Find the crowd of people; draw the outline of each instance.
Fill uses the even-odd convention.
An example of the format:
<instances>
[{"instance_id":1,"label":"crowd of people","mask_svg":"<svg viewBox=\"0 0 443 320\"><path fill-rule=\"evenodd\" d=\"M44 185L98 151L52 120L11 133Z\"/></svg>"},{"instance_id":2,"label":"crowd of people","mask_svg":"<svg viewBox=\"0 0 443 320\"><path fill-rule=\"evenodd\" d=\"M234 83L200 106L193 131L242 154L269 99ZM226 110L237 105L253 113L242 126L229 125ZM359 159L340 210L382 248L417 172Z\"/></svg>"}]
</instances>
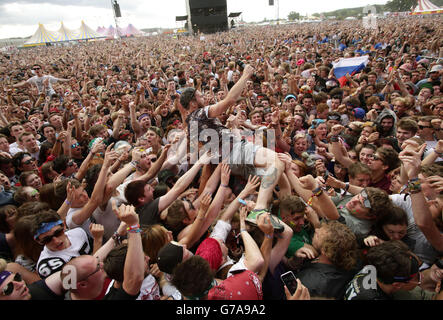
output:
<instances>
[{"instance_id":1,"label":"crowd of people","mask_svg":"<svg viewBox=\"0 0 443 320\"><path fill-rule=\"evenodd\" d=\"M443 277L443 86L443 31L440 15L425 17L393 17L377 20L376 29L367 28L359 21L329 21L291 25L243 27L216 34L172 37L166 35L24 49L0 56L0 300L298 300L321 299L348 300L421 300L442 299L441 284ZM337 80L333 66L342 58L369 56L369 63L362 69ZM282 281L282 275L290 273L296 280L296 287Z\"/></svg>"}]
</instances>

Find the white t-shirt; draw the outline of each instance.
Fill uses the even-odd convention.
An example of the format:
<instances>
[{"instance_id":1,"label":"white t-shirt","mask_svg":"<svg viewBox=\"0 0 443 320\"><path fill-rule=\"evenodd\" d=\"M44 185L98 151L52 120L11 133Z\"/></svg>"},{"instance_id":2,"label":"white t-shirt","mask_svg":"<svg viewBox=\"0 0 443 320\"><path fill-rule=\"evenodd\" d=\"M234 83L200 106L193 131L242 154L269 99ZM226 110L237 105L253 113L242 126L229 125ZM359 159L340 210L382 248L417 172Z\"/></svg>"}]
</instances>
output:
<instances>
[{"instance_id":1,"label":"white t-shirt","mask_svg":"<svg viewBox=\"0 0 443 320\"><path fill-rule=\"evenodd\" d=\"M389 196L393 203L395 205L401 208L406 212L408 219L407 237L404 241L419 258L428 265L432 265L435 260L439 257L439 254L428 241L423 233L415 223L414 214L413 214L411 197L408 195L405 200L405 194L395 194Z\"/></svg>"},{"instance_id":2,"label":"white t-shirt","mask_svg":"<svg viewBox=\"0 0 443 320\"><path fill-rule=\"evenodd\" d=\"M140 289L140 293L136 300L160 300L161 295L160 292L160 288L155 278L150 273L143 281Z\"/></svg>"},{"instance_id":3,"label":"white t-shirt","mask_svg":"<svg viewBox=\"0 0 443 320\"><path fill-rule=\"evenodd\" d=\"M13 142L15 143L10 144L9 151L9 153L13 156L18 153L21 152L25 152L25 148L21 149L18 145L17 142Z\"/></svg>"},{"instance_id":4,"label":"white t-shirt","mask_svg":"<svg viewBox=\"0 0 443 320\"><path fill-rule=\"evenodd\" d=\"M211 238L215 238L221 240L225 242L228 235L231 230L232 226L228 223L222 220L218 220L210 236ZM227 257L227 261L219 267L218 271L228 265L232 265L232 266L229 271L227 277L232 276L232 272L242 270L247 270L247 268L244 263L244 254L237 263L228 256Z\"/></svg>"},{"instance_id":5,"label":"white t-shirt","mask_svg":"<svg viewBox=\"0 0 443 320\"><path fill-rule=\"evenodd\" d=\"M104 243L111 238L113 234L118 228L120 224L120 221L115 214L112 209L112 200L115 200L117 207L122 203L121 199L117 197L112 197L108 202L104 211L99 206L93 213L93 217L96 223L103 225L104 229L103 243Z\"/></svg>"},{"instance_id":6,"label":"white t-shirt","mask_svg":"<svg viewBox=\"0 0 443 320\"><path fill-rule=\"evenodd\" d=\"M48 87L46 93L46 95L51 95L55 94L55 92L52 86L52 84L56 83L59 79L51 75L44 75L40 77L34 76L27 80L26 82L34 85L37 87L39 94L43 91L44 87L43 83L45 79L49 79Z\"/></svg>"},{"instance_id":7,"label":"white t-shirt","mask_svg":"<svg viewBox=\"0 0 443 320\"><path fill-rule=\"evenodd\" d=\"M91 220L90 218L86 219L82 225L78 225L74 223L72 219L74 214L75 213L80 210L84 208L82 207L80 208L70 208L67 213L66 220L66 224L69 229L79 228L79 227L85 231L88 236L92 238L92 236L89 229L89 225L91 224Z\"/></svg>"},{"instance_id":8,"label":"white t-shirt","mask_svg":"<svg viewBox=\"0 0 443 320\"><path fill-rule=\"evenodd\" d=\"M43 279L56 272L61 270L62 266L68 262L73 258L82 255L86 255L91 252L91 248L88 239L87 234L80 228L77 228L66 231L65 233L69 240L71 244L71 246L63 250L57 251L52 251L47 248L47 246L44 247L41 253L37 263L37 271L40 277Z\"/></svg>"}]
</instances>

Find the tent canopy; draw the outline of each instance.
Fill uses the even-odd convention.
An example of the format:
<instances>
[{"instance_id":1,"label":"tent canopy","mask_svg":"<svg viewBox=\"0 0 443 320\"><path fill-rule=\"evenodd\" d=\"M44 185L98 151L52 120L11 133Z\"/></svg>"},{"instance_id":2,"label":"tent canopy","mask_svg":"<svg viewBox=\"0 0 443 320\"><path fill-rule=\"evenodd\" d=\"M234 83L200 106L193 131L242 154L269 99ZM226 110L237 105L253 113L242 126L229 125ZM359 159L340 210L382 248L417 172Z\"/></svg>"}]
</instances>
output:
<instances>
[{"instance_id":1,"label":"tent canopy","mask_svg":"<svg viewBox=\"0 0 443 320\"><path fill-rule=\"evenodd\" d=\"M417 5L411 13L413 15L428 14L443 13L443 8L438 7L429 0L418 0L418 4Z\"/></svg>"},{"instance_id":2,"label":"tent canopy","mask_svg":"<svg viewBox=\"0 0 443 320\"><path fill-rule=\"evenodd\" d=\"M29 40L25 42L24 46L30 46L45 45L51 43L58 43L70 41L87 40L102 38L104 36L94 31L89 27L82 21L80 28L73 30L66 28L62 22L59 30L55 31L51 31L46 29L43 24L39 23L39 26L37 30L34 34Z\"/></svg>"}]
</instances>

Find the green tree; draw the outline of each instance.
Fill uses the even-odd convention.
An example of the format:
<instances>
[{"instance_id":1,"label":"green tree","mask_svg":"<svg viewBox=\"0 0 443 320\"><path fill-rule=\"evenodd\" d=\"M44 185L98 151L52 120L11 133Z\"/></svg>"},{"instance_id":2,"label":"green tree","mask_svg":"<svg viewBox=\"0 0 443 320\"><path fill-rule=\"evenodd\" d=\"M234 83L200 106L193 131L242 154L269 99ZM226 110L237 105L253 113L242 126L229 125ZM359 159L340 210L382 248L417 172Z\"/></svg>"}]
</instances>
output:
<instances>
[{"instance_id":1,"label":"green tree","mask_svg":"<svg viewBox=\"0 0 443 320\"><path fill-rule=\"evenodd\" d=\"M292 20L291 21L295 20L299 20L300 18L300 14L296 12L292 11L288 14L288 20Z\"/></svg>"},{"instance_id":2,"label":"green tree","mask_svg":"<svg viewBox=\"0 0 443 320\"><path fill-rule=\"evenodd\" d=\"M385 5L385 9L392 12L399 12L410 11L412 7L416 8L415 7L417 4L418 0L391 0Z\"/></svg>"}]
</instances>

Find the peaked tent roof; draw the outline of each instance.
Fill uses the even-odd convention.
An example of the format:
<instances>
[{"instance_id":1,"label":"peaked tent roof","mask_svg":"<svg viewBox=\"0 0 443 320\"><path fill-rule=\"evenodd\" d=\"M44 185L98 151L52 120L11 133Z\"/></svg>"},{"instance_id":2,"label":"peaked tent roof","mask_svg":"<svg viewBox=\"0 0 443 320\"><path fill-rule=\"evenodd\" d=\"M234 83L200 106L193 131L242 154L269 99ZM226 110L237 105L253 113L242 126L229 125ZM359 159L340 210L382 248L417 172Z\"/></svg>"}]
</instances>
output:
<instances>
[{"instance_id":1,"label":"peaked tent roof","mask_svg":"<svg viewBox=\"0 0 443 320\"><path fill-rule=\"evenodd\" d=\"M96 32L84 23L84 22L82 19L81 25L78 31L79 31L79 35L77 39L75 40L82 40L99 38L103 38L104 36Z\"/></svg>"},{"instance_id":2,"label":"peaked tent roof","mask_svg":"<svg viewBox=\"0 0 443 320\"><path fill-rule=\"evenodd\" d=\"M441 8L432 3L431 1L427 0L418 0L418 4L417 5L411 13L412 15L429 14L439 13L443 13L443 8Z\"/></svg>"},{"instance_id":3,"label":"peaked tent roof","mask_svg":"<svg viewBox=\"0 0 443 320\"><path fill-rule=\"evenodd\" d=\"M51 43L61 41L60 39L61 37L59 33L54 31L50 31L45 28L44 25L39 23L39 26L37 30L31 38L24 43L24 46L26 46L45 45L47 43Z\"/></svg>"},{"instance_id":4,"label":"peaked tent roof","mask_svg":"<svg viewBox=\"0 0 443 320\"><path fill-rule=\"evenodd\" d=\"M98 33L102 35L104 35L106 31L106 28L102 26L99 26L96 31Z\"/></svg>"},{"instance_id":5,"label":"peaked tent roof","mask_svg":"<svg viewBox=\"0 0 443 320\"><path fill-rule=\"evenodd\" d=\"M131 24L129 24L124 30L124 34L128 36L135 35L139 35L144 34L141 31L136 28Z\"/></svg>"},{"instance_id":6,"label":"peaked tent roof","mask_svg":"<svg viewBox=\"0 0 443 320\"><path fill-rule=\"evenodd\" d=\"M77 40L79 36L78 31L79 30L71 30L65 27L63 23L64 22L61 22L61 26L59 30L56 32L58 32L60 36L60 40L58 41L68 41Z\"/></svg>"}]
</instances>

